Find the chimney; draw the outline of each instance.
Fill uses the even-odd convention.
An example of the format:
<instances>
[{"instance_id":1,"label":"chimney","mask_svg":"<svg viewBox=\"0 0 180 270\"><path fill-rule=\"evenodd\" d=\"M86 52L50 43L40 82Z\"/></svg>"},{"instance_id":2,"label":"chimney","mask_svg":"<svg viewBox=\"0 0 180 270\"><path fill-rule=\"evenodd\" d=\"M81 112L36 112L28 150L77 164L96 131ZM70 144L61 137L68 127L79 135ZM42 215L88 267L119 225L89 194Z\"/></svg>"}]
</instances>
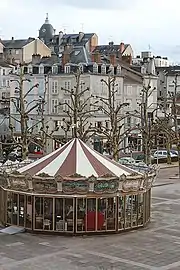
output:
<instances>
[{"instance_id":1,"label":"chimney","mask_svg":"<svg viewBox=\"0 0 180 270\"><path fill-rule=\"evenodd\" d=\"M94 52L96 53L92 53L91 58L92 62L97 63L97 64L101 63L101 56L99 52Z\"/></svg>"},{"instance_id":2,"label":"chimney","mask_svg":"<svg viewBox=\"0 0 180 270\"><path fill-rule=\"evenodd\" d=\"M79 42L81 42L84 36L84 33L83 32L79 32Z\"/></svg>"},{"instance_id":3,"label":"chimney","mask_svg":"<svg viewBox=\"0 0 180 270\"><path fill-rule=\"evenodd\" d=\"M114 54L110 54L109 56L110 60L110 65L111 63L114 67L116 64L116 55Z\"/></svg>"},{"instance_id":4,"label":"chimney","mask_svg":"<svg viewBox=\"0 0 180 270\"><path fill-rule=\"evenodd\" d=\"M37 64L40 60L41 59L41 55L39 54L33 54L32 57L32 64Z\"/></svg>"},{"instance_id":5,"label":"chimney","mask_svg":"<svg viewBox=\"0 0 180 270\"><path fill-rule=\"evenodd\" d=\"M120 44L120 49L121 55L124 51L125 49L125 45L122 41Z\"/></svg>"},{"instance_id":6,"label":"chimney","mask_svg":"<svg viewBox=\"0 0 180 270\"><path fill-rule=\"evenodd\" d=\"M63 32L61 30L59 33L59 45L61 45L63 36Z\"/></svg>"},{"instance_id":7,"label":"chimney","mask_svg":"<svg viewBox=\"0 0 180 270\"><path fill-rule=\"evenodd\" d=\"M110 43L109 41L109 46L113 46L114 44L114 42L112 40Z\"/></svg>"},{"instance_id":8,"label":"chimney","mask_svg":"<svg viewBox=\"0 0 180 270\"><path fill-rule=\"evenodd\" d=\"M68 63L70 62L70 52L68 51L64 51L62 55L62 65L64 66Z\"/></svg>"}]
</instances>

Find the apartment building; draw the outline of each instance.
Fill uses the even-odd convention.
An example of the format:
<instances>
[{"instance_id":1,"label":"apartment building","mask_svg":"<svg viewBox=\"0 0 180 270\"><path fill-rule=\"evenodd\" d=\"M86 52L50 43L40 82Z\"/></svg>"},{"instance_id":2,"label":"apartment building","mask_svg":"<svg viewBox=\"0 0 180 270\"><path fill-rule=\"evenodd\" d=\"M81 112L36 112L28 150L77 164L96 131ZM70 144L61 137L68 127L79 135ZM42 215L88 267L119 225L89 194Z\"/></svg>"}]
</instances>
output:
<instances>
[{"instance_id":1,"label":"apartment building","mask_svg":"<svg viewBox=\"0 0 180 270\"><path fill-rule=\"evenodd\" d=\"M47 57L51 55L51 50L39 39L32 38L22 39L15 39L13 36L12 39L8 40L1 40L0 43L0 50L3 45L3 49L4 57L9 63L28 63L32 61L32 55L35 54L40 54L42 58L43 56L47 56Z\"/></svg>"},{"instance_id":2,"label":"apartment building","mask_svg":"<svg viewBox=\"0 0 180 270\"><path fill-rule=\"evenodd\" d=\"M140 93L144 83L149 81L149 75L145 76L124 64L119 64L113 65L113 63L97 63L92 61L88 52L84 46L77 46L72 50L64 53L61 58L54 54L49 57L41 57L37 55L33 56L32 62L24 67L24 72L26 77L30 76L31 82L31 86L36 83L38 83L39 87L28 95L28 103L32 101L33 102L44 95L46 89L46 97L45 95L46 105L44 115L45 120L48 124L49 133L53 132L53 137L60 139L65 136L72 137L72 128L65 132L64 122L63 119L68 119L66 111L68 106L71 106L71 99L68 91L61 90L64 89L71 90L76 85L74 73L78 65L82 72L80 80L80 87L82 91L87 88L89 89L84 98L86 99L91 95L91 104L94 104L96 100L96 96L101 97L107 97L107 85L102 81L107 81L110 73L116 77L116 89L117 87L116 100L117 104L128 102L129 106L124 109L123 113L124 113L140 109L139 104L141 101L141 97ZM94 126L108 126L108 117L100 110L87 120ZM138 124L138 118L134 115L124 121L124 130ZM35 120L38 121L39 117L36 109L29 116L29 125L35 125ZM128 137L136 136L138 138L139 131L134 129ZM155 104L157 91L153 93L153 97L148 101ZM49 144L49 151L55 148L55 144L52 140ZM17 117L17 113L12 105L11 114ZM24 84L24 93L28 92L29 84ZM11 85L11 95L15 95L14 91L15 85ZM15 129L18 134L20 126L15 122ZM123 144L126 148L129 142L127 137ZM54 131L58 126L60 128L56 131ZM150 80L152 84L154 82Z\"/></svg>"}]
</instances>

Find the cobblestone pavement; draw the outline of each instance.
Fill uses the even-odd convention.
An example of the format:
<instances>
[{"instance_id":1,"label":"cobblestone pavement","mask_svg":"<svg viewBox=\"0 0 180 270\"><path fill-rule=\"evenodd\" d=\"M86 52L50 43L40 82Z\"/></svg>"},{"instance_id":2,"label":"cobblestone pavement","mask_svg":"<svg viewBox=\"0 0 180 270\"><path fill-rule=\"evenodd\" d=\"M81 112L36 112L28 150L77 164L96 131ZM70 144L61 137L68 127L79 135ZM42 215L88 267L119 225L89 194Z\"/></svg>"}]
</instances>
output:
<instances>
[{"instance_id":1,"label":"cobblestone pavement","mask_svg":"<svg viewBox=\"0 0 180 270\"><path fill-rule=\"evenodd\" d=\"M173 184L164 186L154 187L152 197L152 221L147 228L117 235L74 237L70 237L35 235L25 233L17 235L10 235L0 234L0 270L54 270L104 270L144 270L148 269L153 270L180 270L180 181Z\"/></svg>"}]
</instances>

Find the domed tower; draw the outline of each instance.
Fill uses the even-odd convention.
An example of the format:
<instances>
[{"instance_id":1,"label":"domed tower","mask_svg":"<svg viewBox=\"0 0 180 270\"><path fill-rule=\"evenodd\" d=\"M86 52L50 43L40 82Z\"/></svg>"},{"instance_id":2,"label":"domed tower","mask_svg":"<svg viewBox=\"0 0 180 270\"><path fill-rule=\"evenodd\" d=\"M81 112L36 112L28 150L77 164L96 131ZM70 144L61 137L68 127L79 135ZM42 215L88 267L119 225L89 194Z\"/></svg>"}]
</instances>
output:
<instances>
[{"instance_id":1,"label":"domed tower","mask_svg":"<svg viewBox=\"0 0 180 270\"><path fill-rule=\"evenodd\" d=\"M49 44L54 36L55 32L55 30L51 24L49 23L48 14L47 12L45 22L41 27L39 31L39 39L40 39L47 45Z\"/></svg>"}]
</instances>

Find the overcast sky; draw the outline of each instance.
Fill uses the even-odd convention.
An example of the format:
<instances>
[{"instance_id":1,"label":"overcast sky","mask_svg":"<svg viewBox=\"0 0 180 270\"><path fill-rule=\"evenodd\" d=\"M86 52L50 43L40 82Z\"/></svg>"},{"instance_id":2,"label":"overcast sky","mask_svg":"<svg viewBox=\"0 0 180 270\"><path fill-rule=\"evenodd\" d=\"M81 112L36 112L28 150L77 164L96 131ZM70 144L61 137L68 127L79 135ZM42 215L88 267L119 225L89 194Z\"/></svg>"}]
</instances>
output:
<instances>
[{"instance_id":1,"label":"overcast sky","mask_svg":"<svg viewBox=\"0 0 180 270\"><path fill-rule=\"evenodd\" d=\"M112 40L117 44L121 42L130 43L136 54L143 50L148 50L150 45L152 51L156 55L168 56L175 61L180 62L180 37L179 32L180 18L179 14L180 6L180 0L101 0L12 0L0 0L0 37L7 40L13 36L16 38L25 38L30 36L34 37L38 36L38 31L45 19L46 13L49 12L49 20L57 32L64 29L68 33L83 31L86 32L94 32L98 34L100 44L105 44Z\"/></svg>"}]
</instances>

